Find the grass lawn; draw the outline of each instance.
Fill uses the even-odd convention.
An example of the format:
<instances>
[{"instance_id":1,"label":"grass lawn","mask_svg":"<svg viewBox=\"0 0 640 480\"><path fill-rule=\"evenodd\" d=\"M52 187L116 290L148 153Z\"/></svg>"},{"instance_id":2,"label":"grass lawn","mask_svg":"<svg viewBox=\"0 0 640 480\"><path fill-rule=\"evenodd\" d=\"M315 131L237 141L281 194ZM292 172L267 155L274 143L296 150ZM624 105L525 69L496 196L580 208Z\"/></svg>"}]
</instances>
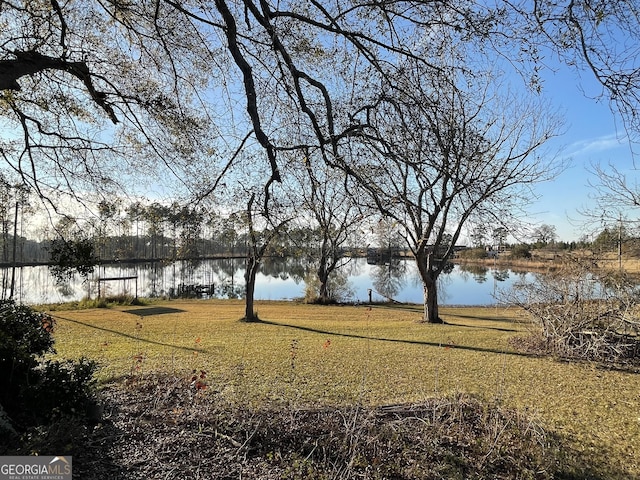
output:
<instances>
[{"instance_id":1,"label":"grass lawn","mask_svg":"<svg viewBox=\"0 0 640 480\"><path fill-rule=\"evenodd\" d=\"M420 306L321 306L282 302L258 302L257 311L263 323L242 324L243 302L227 301L174 301L146 306L105 309L57 311L56 347L59 357L75 359L85 355L100 364L99 379L104 384L131 378L143 381L146 376L159 371L190 379L193 370L206 372L207 395L218 394L240 404L257 405L272 401L296 405L382 405L419 402L428 398L462 392L523 411L545 428L565 438L568 454L608 478L640 478L640 374L604 369L589 363L570 363L520 354L509 345L509 338L526 332L528 326L520 321L516 310L493 308L443 308L441 313L448 325L419 324Z\"/></svg>"}]
</instances>

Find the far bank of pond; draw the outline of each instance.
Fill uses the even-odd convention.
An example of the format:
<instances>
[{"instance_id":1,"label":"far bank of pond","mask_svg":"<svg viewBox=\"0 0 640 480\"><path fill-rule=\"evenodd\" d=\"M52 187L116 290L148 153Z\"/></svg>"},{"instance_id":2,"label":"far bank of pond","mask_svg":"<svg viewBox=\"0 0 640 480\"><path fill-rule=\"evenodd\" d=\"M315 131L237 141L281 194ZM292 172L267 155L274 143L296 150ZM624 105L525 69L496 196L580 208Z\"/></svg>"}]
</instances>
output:
<instances>
[{"instance_id":1,"label":"far bank of pond","mask_svg":"<svg viewBox=\"0 0 640 480\"><path fill-rule=\"evenodd\" d=\"M203 298L242 298L244 294L244 259L211 259L198 262L174 262L168 264L157 262L100 266L86 282L76 275L63 285L57 285L46 266L19 267L15 272L14 299L29 304L55 303L80 300L87 297L125 294L142 297L171 297L187 292ZM343 299L352 302L383 301L391 298L404 303L423 303L423 290L414 261L407 259L393 261L391 265L371 265L363 258L354 258L339 271L347 278L348 289ZM441 305L492 305L498 302L496 297L500 291L508 289L518 280L531 279L533 274L514 271L506 268L472 265L456 265L451 273L441 275L439 293ZM309 267L294 259L271 259L265 261L257 278L255 296L259 300L287 300L303 298L305 294L305 278ZM0 269L3 298L8 298L12 272L10 268Z\"/></svg>"}]
</instances>

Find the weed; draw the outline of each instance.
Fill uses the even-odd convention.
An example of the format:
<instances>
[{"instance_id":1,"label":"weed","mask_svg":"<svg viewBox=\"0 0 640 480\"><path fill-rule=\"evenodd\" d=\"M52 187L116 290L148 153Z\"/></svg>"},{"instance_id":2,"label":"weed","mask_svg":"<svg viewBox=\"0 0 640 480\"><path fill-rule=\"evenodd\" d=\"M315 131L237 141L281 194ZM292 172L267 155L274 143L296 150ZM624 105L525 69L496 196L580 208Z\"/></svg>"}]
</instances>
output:
<instances>
[{"instance_id":1,"label":"weed","mask_svg":"<svg viewBox=\"0 0 640 480\"><path fill-rule=\"evenodd\" d=\"M143 374L142 373L144 362L146 357L144 352L140 352L132 356L133 363L131 369L131 377Z\"/></svg>"},{"instance_id":2,"label":"weed","mask_svg":"<svg viewBox=\"0 0 640 480\"><path fill-rule=\"evenodd\" d=\"M206 379L207 375L206 371L202 370L198 371L194 369L192 373L190 387L196 391L200 391L205 390L208 386Z\"/></svg>"}]
</instances>

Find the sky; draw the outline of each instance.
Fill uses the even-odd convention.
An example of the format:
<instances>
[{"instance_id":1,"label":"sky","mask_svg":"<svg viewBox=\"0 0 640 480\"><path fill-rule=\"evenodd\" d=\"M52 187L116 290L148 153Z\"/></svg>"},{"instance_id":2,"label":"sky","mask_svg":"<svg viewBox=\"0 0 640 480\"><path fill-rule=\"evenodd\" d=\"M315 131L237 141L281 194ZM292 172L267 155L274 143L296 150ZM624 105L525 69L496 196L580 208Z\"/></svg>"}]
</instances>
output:
<instances>
[{"instance_id":1,"label":"sky","mask_svg":"<svg viewBox=\"0 0 640 480\"><path fill-rule=\"evenodd\" d=\"M599 102L587 96L596 96L601 93L601 89L591 74L585 71L579 78L577 73L569 67L561 64L554 64L555 73L549 70L542 71L544 94L555 107L565 114L565 131L560 137L552 141L553 147L563 147L562 155L569 160L569 167L552 181L535 186L535 192L541 198L529 206L529 220L538 224L546 224L555 226L559 241L577 241L585 232L581 224L580 210L588 208L591 202L589 196L596 192L588 185L598 180L587 170L594 164L615 164L619 171L630 171L633 166L631 150L625 139L625 133L621 120L614 117L605 98ZM584 93L580 90L579 85L584 89Z\"/></svg>"},{"instance_id":2,"label":"sky","mask_svg":"<svg viewBox=\"0 0 640 480\"><path fill-rule=\"evenodd\" d=\"M580 77L568 67L559 65L557 71L544 73L544 94L561 113L565 122L562 135L553 140L554 147L562 147L561 156L569 160L569 167L554 180L537 186L535 191L541 198L529 207L534 222L556 226L559 241L576 241L585 233L584 218L579 212L593 205L593 200L589 197L595 193L593 187L588 186L597 182L597 178L589 172L593 164L609 165L614 164L617 169L633 176L633 160L630 146L627 142L623 124L612 112L606 99L597 100L587 97L594 97L601 93L601 88L589 73L583 73Z\"/></svg>"}]
</instances>

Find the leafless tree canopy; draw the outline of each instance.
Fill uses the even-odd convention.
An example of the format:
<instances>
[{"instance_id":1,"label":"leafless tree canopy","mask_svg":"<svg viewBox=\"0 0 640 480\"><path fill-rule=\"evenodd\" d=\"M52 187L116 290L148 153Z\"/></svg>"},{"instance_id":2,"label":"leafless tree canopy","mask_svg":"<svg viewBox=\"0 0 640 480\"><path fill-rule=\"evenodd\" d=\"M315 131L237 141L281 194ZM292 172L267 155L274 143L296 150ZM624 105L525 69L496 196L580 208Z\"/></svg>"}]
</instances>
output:
<instances>
[{"instance_id":1,"label":"leafless tree canopy","mask_svg":"<svg viewBox=\"0 0 640 480\"><path fill-rule=\"evenodd\" d=\"M434 58L452 37L482 52L493 51L535 84L537 69L543 68L545 52L549 50L578 67L588 67L603 85L603 93L625 117L630 131L637 129L638 71L638 12L634 1L558 2L547 0L513 2L437 1L359 2L224 0L166 0L61 2L57 0L0 1L0 100L4 133L0 152L7 166L33 187L65 190L109 185L135 157L138 163L160 159L166 169L183 179L217 150L234 149L249 132L264 150L271 173L266 184L281 179L277 151L304 146L327 152L327 159L344 158L343 141L362 132L363 110L369 106L374 91L390 84L404 62L411 60L436 73ZM283 127L296 126L302 135L293 138L281 134Z\"/></svg>"},{"instance_id":2,"label":"leafless tree canopy","mask_svg":"<svg viewBox=\"0 0 640 480\"><path fill-rule=\"evenodd\" d=\"M346 247L363 244L366 240L362 234L363 225L372 208L364 208L359 205L350 186L351 180L343 171L331 168L314 158L292 156L288 165L285 187L298 198L294 202L298 207L298 220L313 232L305 246L314 269L313 276L318 284L317 293L308 289L309 296L308 300L320 303L329 303L337 300L331 291L331 283L339 269L350 261L351 257L345 255Z\"/></svg>"},{"instance_id":3,"label":"leafless tree canopy","mask_svg":"<svg viewBox=\"0 0 640 480\"><path fill-rule=\"evenodd\" d=\"M540 109L534 102L527 104L505 94L494 73L466 70L457 66L466 63L448 59L440 65L441 73L426 72L420 63L408 62L400 74L382 89L382 93L367 111L366 141L361 142L351 170L359 180L365 192L385 215L402 225L407 244L415 256L425 288L425 320L437 321L436 281L451 256L463 230L471 216L497 219L497 223L506 222L528 198L530 185L553 176L560 165L554 164L552 155L540 162L541 148L557 131L557 124L552 114L538 116Z\"/></svg>"},{"instance_id":4,"label":"leafless tree canopy","mask_svg":"<svg viewBox=\"0 0 640 480\"><path fill-rule=\"evenodd\" d=\"M173 10L152 2L60 2L52 1L0 1L0 103L3 133L0 153L5 162L3 169L13 171L22 183L34 188L40 193L97 190L111 186L131 171L134 165L148 167L147 160L160 158L168 169L179 171L184 157L190 156L204 134L205 117L195 110L193 100L209 80L204 68L211 56L198 30Z\"/></svg>"},{"instance_id":5,"label":"leafless tree canopy","mask_svg":"<svg viewBox=\"0 0 640 480\"><path fill-rule=\"evenodd\" d=\"M640 186L637 181L619 170L613 165L608 165L606 168L598 164L594 169L597 180L593 186L594 192L598 201L598 207L601 212L609 217L609 219L618 217L618 213L634 209L640 208Z\"/></svg>"},{"instance_id":6,"label":"leafless tree canopy","mask_svg":"<svg viewBox=\"0 0 640 480\"><path fill-rule=\"evenodd\" d=\"M623 117L628 134L633 142L637 142L640 124L639 106L640 94L640 8L635 0L623 0L612 2L606 0L568 1L559 2L552 0L521 1L515 8L531 21L533 28L532 35L538 45L532 52L533 58L537 59L544 65L544 51L549 49L565 62L580 69L586 69L596 78L602 87L601 98L609 100L613 109Z\"/></svg>"}]
</instances>

